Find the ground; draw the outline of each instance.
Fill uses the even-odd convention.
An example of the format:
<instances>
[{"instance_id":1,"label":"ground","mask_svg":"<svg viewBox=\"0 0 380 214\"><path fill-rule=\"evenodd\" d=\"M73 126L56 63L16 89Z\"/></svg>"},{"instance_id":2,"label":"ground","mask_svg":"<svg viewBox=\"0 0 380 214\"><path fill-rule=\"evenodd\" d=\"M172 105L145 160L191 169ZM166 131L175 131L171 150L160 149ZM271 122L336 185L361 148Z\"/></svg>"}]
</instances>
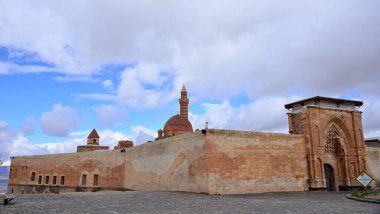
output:
<instances>
[{"instance_id":1,"label":"ground","mask_svg":"<svg viewBox=\"0 0 380 214\"><path fill-rule=\"evenodd\" d=\"M179 192L148 192L128 191L126 192L112 192L78 193L45 194L33 195L16 195L16 199L6 206L0 206L0 213L262 213L342 213L351 213L380 214L380 205L350 200L345 198L348 192L302 192L280 193L271 193L248 195L238 195L220 196Z\"/></svg>"}]
</instances>

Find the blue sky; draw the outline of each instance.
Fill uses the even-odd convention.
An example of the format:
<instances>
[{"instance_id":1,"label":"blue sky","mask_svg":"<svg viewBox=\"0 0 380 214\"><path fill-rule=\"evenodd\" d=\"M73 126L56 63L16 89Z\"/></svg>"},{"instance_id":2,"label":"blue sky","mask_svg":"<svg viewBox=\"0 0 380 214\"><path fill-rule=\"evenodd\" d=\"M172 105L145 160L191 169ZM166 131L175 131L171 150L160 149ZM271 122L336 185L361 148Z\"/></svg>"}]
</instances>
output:
<instances>
[{"instance_id":1,"label":"blue sky","mask_svg":"<svg viewBox=\"0 0 380 214\"><path fill-rule=\"evenodd\" d=\"M287 133L287 118L284 104L316 95L363 100L363 124L366 137L380 137L380 99L378 81L380 77L380 16L377 9L380 5L378 1L296 1L286 2L273 0L269 1L194 1L190 2L166 1L155 4L149 1L128 1L96 2L84 0L71 2L32 1L0 1L0 143L4 156L65 152L74 152L77 145L84 144L88 133L95 127L99 132L102 144L113 146L121 139L129 139L139 144L154 138L157 131L170 116L179 113L178 99L182 85L186 84L190 100L190 120L195 128L202 128L207 120L211 128L218 128L276 132Z\"/></svg>"}]
</instances>

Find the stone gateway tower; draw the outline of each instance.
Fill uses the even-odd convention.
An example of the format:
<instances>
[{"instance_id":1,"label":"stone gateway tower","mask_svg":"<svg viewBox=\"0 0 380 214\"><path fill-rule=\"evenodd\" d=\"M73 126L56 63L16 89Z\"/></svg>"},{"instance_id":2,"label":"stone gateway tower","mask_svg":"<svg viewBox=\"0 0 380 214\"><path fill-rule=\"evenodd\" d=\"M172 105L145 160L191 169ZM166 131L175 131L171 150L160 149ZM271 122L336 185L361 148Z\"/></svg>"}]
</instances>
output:
<instances>
[{"instance_id":1,"label":"stone gateway tower","mask_svg":"<svg viewBox=\"0 0 380 214\"><path fill-rule=\"evenodd\" d=\"M305 139L307 163L308 167L308 180L310 189L345 190L360 186L356 179L357 175L364 171L368 171L363 133L361 112L356 109L364 103L358 101L330 98L317 96L285 105L285 108L292 111L288 115L290 134L302 134Z\"/></svg>"}]
</instances>

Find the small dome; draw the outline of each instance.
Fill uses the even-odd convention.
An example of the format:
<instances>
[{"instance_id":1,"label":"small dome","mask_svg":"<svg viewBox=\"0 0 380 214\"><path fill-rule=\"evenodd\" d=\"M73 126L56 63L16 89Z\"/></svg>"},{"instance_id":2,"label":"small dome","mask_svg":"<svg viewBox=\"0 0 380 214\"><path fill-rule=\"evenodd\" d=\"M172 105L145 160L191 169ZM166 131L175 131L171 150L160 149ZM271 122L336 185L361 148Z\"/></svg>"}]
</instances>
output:
<instances>
[{"instance_id":1,"label":"small dome","mask_svg":"<svg viewBox=\"0 0 380 214\"><path fill-rule=\"evenodd\" d=\"M185 118L179 115L174 115L165 123L164 128L164 132L165 138L167 135L169 130L173 132L172 133L173 135L177 135L182 134L188 132L193 132L193 129L191 123Z\"/></svg>"}]
</instances>

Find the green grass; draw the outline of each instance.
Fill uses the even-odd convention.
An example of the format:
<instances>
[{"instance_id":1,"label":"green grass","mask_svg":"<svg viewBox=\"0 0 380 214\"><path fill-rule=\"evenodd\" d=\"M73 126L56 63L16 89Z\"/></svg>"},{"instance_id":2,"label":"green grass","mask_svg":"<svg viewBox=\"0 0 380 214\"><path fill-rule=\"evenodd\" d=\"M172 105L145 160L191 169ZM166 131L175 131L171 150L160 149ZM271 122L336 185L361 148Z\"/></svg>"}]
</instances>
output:
<instances>
[{"instance_id":1,"label":"green grass","mask_svg":"<svg viewBox=\"0 0 380 214\"><path fill-rule=\"evenodd\" d=\"M359 191L352 194L352 196L359 198L364 198L369 195L376 195L380 194L380 189L372 189L370 190L366 191L368 192L364 191ZM377 199L375 200L380 202L380 199Z\"/></svg>"}]
</instances>

